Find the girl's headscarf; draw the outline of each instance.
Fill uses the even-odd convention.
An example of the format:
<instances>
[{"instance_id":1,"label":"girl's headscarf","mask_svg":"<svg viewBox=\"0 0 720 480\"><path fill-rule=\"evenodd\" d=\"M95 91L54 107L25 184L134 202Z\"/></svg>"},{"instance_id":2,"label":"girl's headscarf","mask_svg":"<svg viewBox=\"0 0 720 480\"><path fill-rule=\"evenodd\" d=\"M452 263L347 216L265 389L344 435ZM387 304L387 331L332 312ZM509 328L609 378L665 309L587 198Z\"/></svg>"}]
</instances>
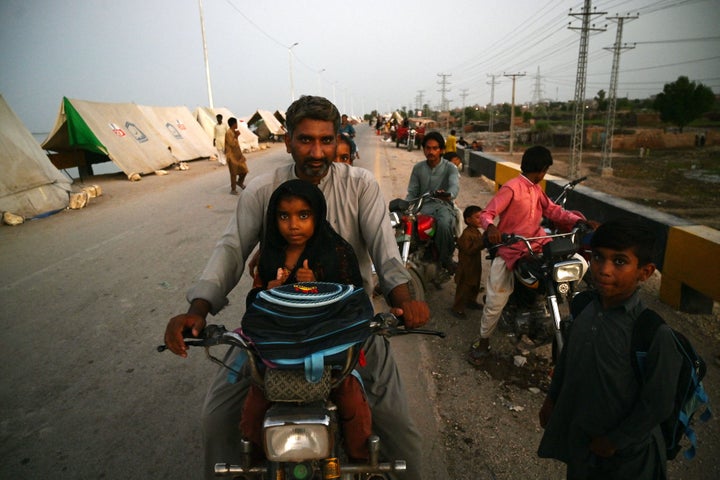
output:
<instances>
[{"instance_id":1,"label":"girl's headscarf","mask_svg":"<svg viewBox=\"0 0 720 480\"><path fill-rule=\"evenodd\" d=\"M313 270L317 281L335 282L362 287L362 281L358 261L350 244L337 234L327 220L327 205L323 194L317 186L302 180L290 180L280 185L273 193L269 201L266 217L266 226L258 267L260 278L265 287L270 280L276 279L278 268L285 268L285 250L288 244L279 232L277 217L278 204L282 200L294 197L302 198L307 202L313 212L315 223L315 229L286 283L297 281L295 275L297 268L303 265L304 260L308 260L309 268Z\"/></svg>"}]
</instances>

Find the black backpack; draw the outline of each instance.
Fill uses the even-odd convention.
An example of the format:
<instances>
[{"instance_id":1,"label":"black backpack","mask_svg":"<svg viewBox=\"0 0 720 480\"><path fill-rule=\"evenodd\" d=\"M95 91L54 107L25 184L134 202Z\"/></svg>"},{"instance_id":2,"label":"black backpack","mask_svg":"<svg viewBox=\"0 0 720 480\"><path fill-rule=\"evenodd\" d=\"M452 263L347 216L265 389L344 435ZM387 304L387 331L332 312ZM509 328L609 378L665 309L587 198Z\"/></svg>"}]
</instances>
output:
<instances>
[{"instance_id":1,"label":"black backpack","mask_svg":"<svg viewBox=\"0 0 720 480\"><path fill-rule=\"evenodd\" d=\"M307 380L313 384L322 378L325 365L343 365L347 360L347 351L363 344L371 336L370 322L374 316L373 306L364 290L350 285L321 282L298 282L259 292L257 296L244 315L241 328L237 330L247 339L264 362L273 368L304 369Z\"/></svg>"},{"instance_id":2,"label":"black backpack","mask_svg":"<svg viewBox=\"0 0 720 480\"><path fill-rule=\"evenodd\" d=\"M676 346L682 357L682 363L677 384L673 410L670 416L660 424L666 448L666 455L669 460L675 459L681 448L680 441L684 435L689 439L690 446L683 454L685 458L691 459L695 456L697 439L691 424L694 414L705 406L704 412L698 417L704 422L710 419L712 415L707 394L701 382L706 372L706 363L683 334L671 328ZM661 316L654 311L646 308L637 318L631 336L631 361L638 381L642 384L645 357L658 328L665 323ZM570 304L571 316L576 317L591 302L594 294L590 291L585 291L575 295Z\"/></svg>"}]
</instances>

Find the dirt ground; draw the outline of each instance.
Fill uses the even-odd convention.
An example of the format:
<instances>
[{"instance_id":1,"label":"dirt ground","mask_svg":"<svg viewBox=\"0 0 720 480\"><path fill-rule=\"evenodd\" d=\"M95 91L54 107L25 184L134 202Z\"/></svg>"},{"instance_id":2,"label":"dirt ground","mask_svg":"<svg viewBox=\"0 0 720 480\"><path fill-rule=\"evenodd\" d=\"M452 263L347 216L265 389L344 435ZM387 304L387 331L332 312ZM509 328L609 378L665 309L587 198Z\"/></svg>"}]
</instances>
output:
<instances>
[{"instance_id":1,"label":"dirt ground","mask_svg":"<svg viewBox=\"0 0 720 480\"><path fill-rule=\"evenodd\" d=\"M455 287L450 281L440 290L429 290L428 300L433 314L430 327L445 331L448 337L427 339L434 366L431 373L436 393L435 401L441 421L449 477L456 480L515 479L565 479L565 468L559 462L539 459L535 453L543 432L536 417L551 379L550 345L538 346L519 343L513 336L497 331L491 341L495 355L481 367L470 366L465 356L472 339L479 334L481 311L467 310L468 318L459 320L449 314ZM646 174L640 175L641 180L625 178L626 166L616 165L617 178L612 182L601 179L596 171L600 156L585 152L581 173L591 175L584 185L629 199L645 198L659 207L673 205L671 213L680 216L698 215L697 219L708 225L720 218L719 202L703 202L702 212L689 196L673 191L658 192L660 181ZM646 303L664 316L667 322L687 335L708 363L708 371L704 384L712 400L720 397L720 362L716 359L720 351L720 307L711 315L689 315L674 311L657 298L661 274L657 273L642 288ZM697 426L699 455L692 461L677 459L669 463L670 479L720 479L720 466L716 460L720 447L720 426L716 420ZM493 184L487 180L462 174L458 204L462 208L470 204L485 205L493 195ZM399 155L393 166L393 190L401 196L413 164L422 160L422 152ZM663 165L677 154L652 153L649 163L635 167L641 170L668 170ZM564 177L567 169L565 152L556 151L552 174ZM718 197L718 183L711 183L700 187L692 184ZM528 363L521 367L514 366L515 355L523 355ZM709 157L717 159L718 151L708 151ZM630 159L625 163L634 165L640 163ZM519 162L521 155L512 156ZM490 269L486 261L485 273Z\"/></svg>"}]
</instances>

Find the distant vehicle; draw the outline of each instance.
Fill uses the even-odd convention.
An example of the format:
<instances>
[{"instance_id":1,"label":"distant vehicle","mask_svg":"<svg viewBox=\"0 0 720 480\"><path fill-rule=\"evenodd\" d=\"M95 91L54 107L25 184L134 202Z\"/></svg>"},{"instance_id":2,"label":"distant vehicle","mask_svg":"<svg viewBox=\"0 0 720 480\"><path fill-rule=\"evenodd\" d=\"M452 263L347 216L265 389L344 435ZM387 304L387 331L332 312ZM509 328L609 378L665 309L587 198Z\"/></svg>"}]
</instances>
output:
<instances>
[{"instance_id":1,"label":"distant vehicle","mask_svg":"<svg viewBox=\"0 0 720 480\"><path fill-rule=\"evenodd\" d=\"M398 148L402 145L406 146L410 150L415 147L420 148L425 132L425 125L421 122L411 118L408 126L399 125L396 130L394 139ZM411 130L415 131L414 142L412 140L408 144L408 138L412 137Z\"/></svg>"}]
</instances>

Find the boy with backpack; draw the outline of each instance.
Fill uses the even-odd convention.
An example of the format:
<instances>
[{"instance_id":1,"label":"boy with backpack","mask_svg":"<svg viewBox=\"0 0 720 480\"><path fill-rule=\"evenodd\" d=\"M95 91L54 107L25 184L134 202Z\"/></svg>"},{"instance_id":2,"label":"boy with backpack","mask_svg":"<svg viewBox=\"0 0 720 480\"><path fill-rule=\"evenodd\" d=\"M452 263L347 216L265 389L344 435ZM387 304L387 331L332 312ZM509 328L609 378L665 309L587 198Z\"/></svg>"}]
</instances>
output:
<instances>
[{"instance_id":1,"label":"boy with backpack","mask_svg":"<svg viewBox=\"0 0 720 480\"><path fill-rule=\"evenodd\" d=\"M593 283L596 289L583 308L574 317L567 336L567 341L556 366L549 392L539 412L540 424L545 430L537 452L540 457L557 459L567 464L567 479L665 479L667 455L661 424L672 415L683 358L676 345L675 334L663 321L655 325L641 365L635 360L636 324L651 315L659 317L643 305L638 292L639 284L650 277L656 268L652 262L655 234L633 221L617 220L606 222L595 231L591 243L592 250L591 267Z\"/></svg>"}]
</instances>

